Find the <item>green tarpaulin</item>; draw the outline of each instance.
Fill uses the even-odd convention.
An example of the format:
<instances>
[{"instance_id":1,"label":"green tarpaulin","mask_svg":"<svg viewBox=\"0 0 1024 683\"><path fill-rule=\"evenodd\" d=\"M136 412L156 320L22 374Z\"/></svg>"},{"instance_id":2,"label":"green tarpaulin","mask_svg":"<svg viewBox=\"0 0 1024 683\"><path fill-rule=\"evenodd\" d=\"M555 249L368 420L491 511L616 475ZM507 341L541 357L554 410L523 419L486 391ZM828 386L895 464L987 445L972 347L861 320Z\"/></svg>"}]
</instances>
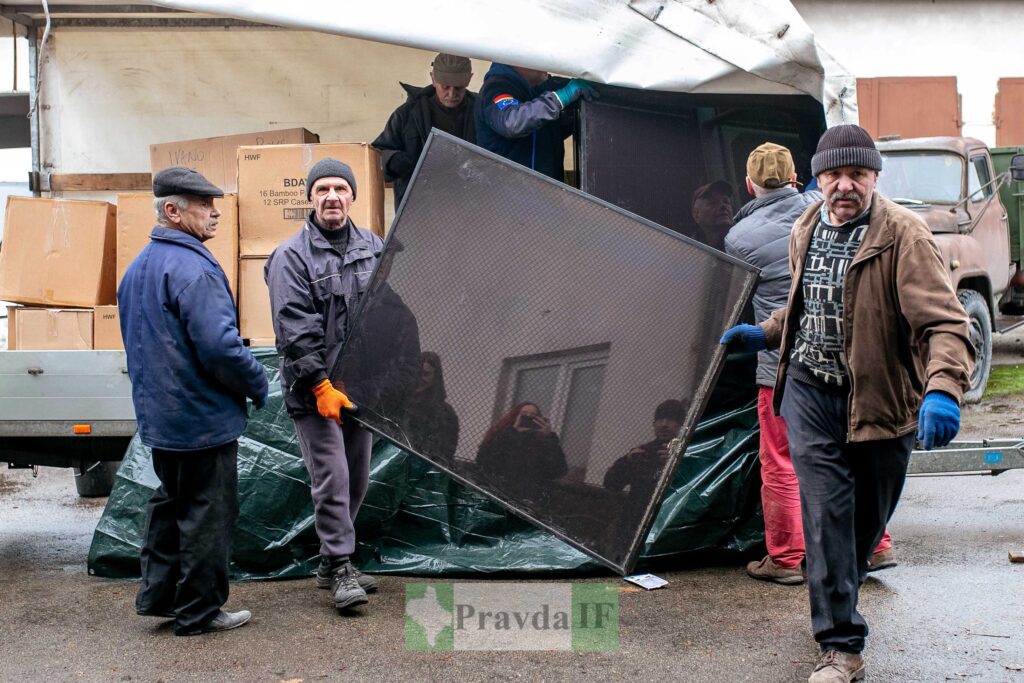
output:
<instances>
[{"instance_id":1,"label":"green tarpaulin","mask_svg":"<svg viewBox=\"0 0 1024 683\"><path fill-rule=\"evenodd\" d=\"M551 535L528 524L476 492L456 482L417 457L381 440L374 444L368 493L357 520L357 564L368 572L449 575L501 572L607 572L601 565ZM763 544L763 523L760 512L757 421L750 358L729 362L680 464L672 486L661 507L641 555L640 567L678 566L692 558L748 556ZM315 569L319 555L307 474L277 384L276 355L269 349L255 351L271 379L271 399L263 410L255 411L239 444L240 517L233 550L232 575L237 580L306 577ZM95 534L87 561L90 575L124 578L138 577L146 503L159 483L152 469L149 451L136 438L129 447Z\"/></svg>"}]
</instances>

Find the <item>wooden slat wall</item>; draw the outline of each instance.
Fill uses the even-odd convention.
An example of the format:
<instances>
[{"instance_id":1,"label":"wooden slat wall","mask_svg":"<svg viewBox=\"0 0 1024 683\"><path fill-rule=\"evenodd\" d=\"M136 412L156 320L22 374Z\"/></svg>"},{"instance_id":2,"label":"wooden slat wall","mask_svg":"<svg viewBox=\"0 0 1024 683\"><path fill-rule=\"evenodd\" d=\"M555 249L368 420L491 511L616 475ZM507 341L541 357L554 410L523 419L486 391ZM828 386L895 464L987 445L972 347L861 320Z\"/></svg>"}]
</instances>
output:
<instances>
[{"instance_id":1,"label":"wooden slat wall","mask_svg":"<svg viewBox=\"0 0 1024 683\"><path fill-rule=\"evenodd\" d=\"M150 191L152 187L152 179L150 173L100 173L96 174L49 174L49 191Z\"/></svg>"}]
</instances>

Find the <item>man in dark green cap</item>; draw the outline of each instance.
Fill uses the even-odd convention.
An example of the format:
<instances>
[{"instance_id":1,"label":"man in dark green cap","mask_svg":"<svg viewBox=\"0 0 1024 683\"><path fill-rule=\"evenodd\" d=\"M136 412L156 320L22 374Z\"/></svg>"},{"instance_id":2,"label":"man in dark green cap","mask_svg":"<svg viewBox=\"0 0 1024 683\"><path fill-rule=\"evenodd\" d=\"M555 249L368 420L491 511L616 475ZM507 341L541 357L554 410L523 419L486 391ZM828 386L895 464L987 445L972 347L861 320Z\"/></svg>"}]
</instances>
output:
<instances>
[{"instance_id":1,"label":"man in dark green cap","mask_svg":"<svg viewBox=\"0 0 1024 683\"><path fill-rule=\"evenodd\" d=\"M473 109L477 95L467 89L473 74L470 59L440 52L432 61L431 85L421 88L399 83L408 94L408 99L392 113L383 132L372 143L382 154L385 179L394 183L395 205L397 211L431 128L436 128L472 143L476 142Z\"/></svg>"}]
</instances>

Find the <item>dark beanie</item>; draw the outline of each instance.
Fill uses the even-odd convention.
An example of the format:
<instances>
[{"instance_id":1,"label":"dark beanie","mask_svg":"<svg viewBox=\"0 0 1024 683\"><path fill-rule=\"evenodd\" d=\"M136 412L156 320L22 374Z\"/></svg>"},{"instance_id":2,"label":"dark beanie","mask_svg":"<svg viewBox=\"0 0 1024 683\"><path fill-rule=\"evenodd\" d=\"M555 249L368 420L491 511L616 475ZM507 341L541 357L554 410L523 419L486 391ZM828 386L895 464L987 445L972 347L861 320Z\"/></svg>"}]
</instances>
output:
<instances>
[{"instance_id":1,"label":"dark beanie","mask_svg":"<svg viewBox=\"0 0 1024 683\"><path fill-rule=\"evenodd\" d=\"M685 421L686 408L680 400L670 399L663 402L656 407L654 418L655 422L660 419L670 419L680 423Z\"/></svg>"},{"instance_id":2,"label":"dark beanie","mask_svg":"<svg viewBox=\"0 0 1024 683\"><path fill-rule=\"evenodd\" d=\"M351 167L347 164L332 158L324 158L312 166L308 173L306 181L307 196L307 200L311 199L311 191L312 187L317 180L327 177L339 177L345 179L351 188L354 202L356 195L356 181Z\"/></svg>"},{"instance_id":3,"label":"dark beanie","mask_svg":"<svg viewBox=\"0 0 1024 683\"><path fill-rule=\"evenodd\" d=\"M820 139L811 161L812 173L815 177L825 171L845 166L857 166L882 171L882 158L868 132L859 126L852 124L845 124L828 129Z\"/></svg>"}]
</instances>

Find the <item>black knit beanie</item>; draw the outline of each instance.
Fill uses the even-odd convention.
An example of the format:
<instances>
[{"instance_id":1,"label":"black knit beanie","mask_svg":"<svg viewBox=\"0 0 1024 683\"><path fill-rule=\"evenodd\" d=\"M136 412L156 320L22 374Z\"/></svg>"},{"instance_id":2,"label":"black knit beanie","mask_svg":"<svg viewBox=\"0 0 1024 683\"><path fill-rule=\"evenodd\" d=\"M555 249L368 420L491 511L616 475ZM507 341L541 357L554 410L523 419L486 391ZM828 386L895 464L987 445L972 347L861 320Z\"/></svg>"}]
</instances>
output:
<instances>
[{"instance_id":1,"label":"black knit beanie","mask_svg":"<svg viewBox=\"0 0 1024 683\"><path fill-rule=\"evenodd\" d=\"M345 179L351 188L354 202L356 195L356 181L351 167L347 164L332 158L324 158L312 166L308 173L306 181L307 200L311 199L311 191L312 187L317 180L327 177L339 177Z\"/></svg>"},{"instance_id":2,"label":"black knit beanie","mask_svg":"<svg viewBox=\"0 0 1024 683\"><path fill-rule=\"evenodd\" d=\"M665 419L670 419L680 423L685 422L686 408L681 401L674 399L669 399L659 404L656 408L654 416L654 420Z\"/></svg>"},{"instance_id":3,"label":"black knit beanie","mask_svg":"<svg viewBox=\"0 0 1024 683\"><path fill-rule=\"evenodd\" d=\"M820 139L811 161L812 175L816 177L824 171L845 166L855 166L868 168L878 171L882 171L882 158L868 132L859 126L851 124L845 124L828 129Z\"/></svg>"}]
</instances>

